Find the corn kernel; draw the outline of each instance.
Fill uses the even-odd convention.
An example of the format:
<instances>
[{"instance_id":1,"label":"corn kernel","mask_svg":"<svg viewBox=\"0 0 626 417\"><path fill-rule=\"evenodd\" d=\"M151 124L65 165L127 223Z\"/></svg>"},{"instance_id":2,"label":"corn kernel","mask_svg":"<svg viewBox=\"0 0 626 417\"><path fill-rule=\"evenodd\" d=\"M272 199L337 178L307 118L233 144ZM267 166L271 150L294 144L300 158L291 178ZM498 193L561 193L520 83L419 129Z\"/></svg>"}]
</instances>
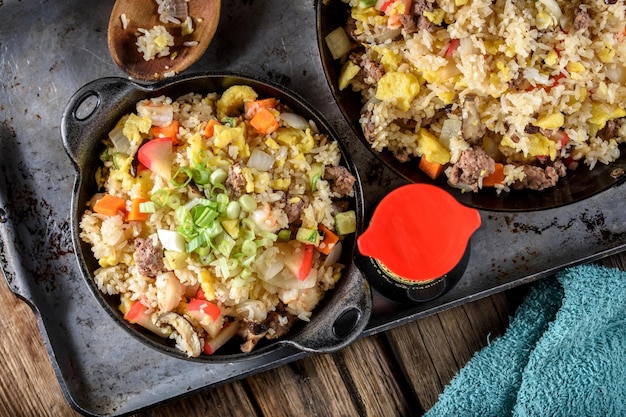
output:
<instances>
[{"instance_id":1,"label":"corn kernel","mask_svg":"<svg viewBox=\"0 0 626 417\"><path fill-rule=\"evenodd\" d=\"M570 74L572 73L581 73L585 71L585 68L581 63L572 61L573 62L569 62L566 66L566 68Z\"/></svg>"},{"instance_id":2,"label":"corn kernel","mask_svg":"<svg viewBox=\"0 0 626 417\"><path fill-rule=\"evenodd\" d=\"M289 178L278 178L273 181L273 187L275 190L279 190L284 191L288 190L291 183L291 179Z\"/></svg>"},{"instance_id":3,"label":"corn kernel","mask_svg":"<svg viewBox=\"0 0 626 417\"><path fill-rule=\"evenodd\" d=\"M610 44L606 44L601 47L601 48L597 53L599 60L604 63L609 63L613 61L615 54L616 50L609 45Z\"/></svg>"},{"instance_id":4,"label":"corn kernel","mask_svg":"<svg viewBox=\"0 0 626 417\"><path fill-rule=\"evenodd\" d=\"M558 63L559 58L557 52L553 49L545 56L544 61L547 65L552 66Z\"/></svg>"},{"instance_id":5,"label":"corn kernel","mask_svg":"<svg viewBox=\"0 0 626 417\"><path fill-rule=\"evenodd\" d=\"M533 125L543 129L557 129L563 126L564 122L564 117L562 113L558 112L552 114L544 115L538 118L533 124Z\"/></svg>"},{"instance_id":6,"label":"corn kernel","mask_svg":"<svg viewBox=\"0 0 626 417\"><path fill-rule=\"evenodd\" d=\"M425 11L424 10L423 14L429 21L436 25L441 25L442 22L445 15L445 12L441 9L436 9L431 12Z\"/></svg>"},{"instance_id":7,"label":"corn kernel","mask_svg":"<svg viewBox=\"0 0 626 417\"><path fill-rule=\"evenodd\" d=\"M551 15L547 13L543 12L539 11L541 12L538 12L536 17L535 22L537 29L542 30L546 29L554 25L555 22Z\"/></svg>"},{"instance_id":8,"label":"corn kernel","mask_svg":"<svg viewBox=\"0 0 626 417\"><path fill-rule=\"evenodd\" d=\"M269 137L265 140L265 143L268 147L269 148L273 150L278 150L279 148L279 146L277 142L273 139Z\"/></svg>"},{"instance_id":9,"label":"corn kernel","mask_svg":"<svg viewBox=\"0 0 626 417\"><path fill-rule=\"evenodd\" d=\"M444 103L446 105L451 104L457 94L453 91L449 91L447 92L439 92L437 93L437 97L441 99Z\"/></svg>"}]
</instances>

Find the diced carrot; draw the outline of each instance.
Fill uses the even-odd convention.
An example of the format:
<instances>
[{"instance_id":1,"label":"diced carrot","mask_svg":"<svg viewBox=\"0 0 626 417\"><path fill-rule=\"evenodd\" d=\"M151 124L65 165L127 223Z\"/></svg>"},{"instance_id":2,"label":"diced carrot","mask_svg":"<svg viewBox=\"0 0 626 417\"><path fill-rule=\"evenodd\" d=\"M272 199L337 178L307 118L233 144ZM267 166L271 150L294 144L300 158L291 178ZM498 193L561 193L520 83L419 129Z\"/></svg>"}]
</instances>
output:
<instances>
[{"instance_id":1,"label":"diced carrot","mask_svg":"<svg viewBox=\"0 0 626 417\"><path fill-rule=\"evenodd\" d=\"M144 213L140 211L140 204L146 202L150 200L143 198L136 198L132 200L131 209L127 216L126 221L145 221L149 218L150 214L148 213Z\"/></svg>"},{"instance_id":2,"label":"diced carrot","mask_svg":"<svg viewBox=\"0 0 626 417\"><path fill-rule=\"evenodd\" d=\"M180 124L177 120L173 120L169 125L164 127L154 126L150 129L150 135L155 138L166 137L172 138L173 144L176 145L178 144L178 139L177 137L179 129Z\"/></svg>"},{"instance_id":3,"label":"diced carrot","mask_svg":"<svg viewBox=\"0 0 626 417\"><path fill-rule=\"evenodd\" d=\"M492 187L496 185L496 184L500 184L504 183L505 176L504 173L504 167L502 163L496 163L494 172L484 177L482 183L483 187Z\"/></svg>"},{"instance_id":4,"label":"diced carrot","mask_svg":"<svg viewBox=\"0 0 626 417\"><path fill-rule=\"evenodd\" d=\"M322 253L328 255L334 247L339 240L339 236L320 223L319 228L323 235L323 238L318 246L318 250Z\"/></svg>"},{"instance_id":5,"label":"diced carrot","mask_svg":"<svg viewBox=\"0 0 626 417\"><path fill-rule=\"evenodd\" d=\"M423 155L419 164L419 168L428 176L433 179L437 179L443 171L444 165L434 162L427 161Z\"/></svg>"},{"instance_id":6,"label":"diced carrot","mask_svg":"<svg viewBox=\"0 0 626 417\"><path fill-rule=\"evenodd\" d=\"M135 301L132 305L128 311L124 316L126 320L132 323L136 323L140 321L144 315L147 310L147 308L144 304L139 301Z\"/></svg>"},{"instance_id":7,"label":"diced carrot","mask_svg":"<svg viewBox=\"0 0 626 417\"><path fill-rule=\"evenodd\" d=\"M250 124L261 134L270 134L278 129L279 125L277 120L273 113L269 109L265 108L260 108L256 113L254 117L250 120Z\"/></svg>"},{"instance_id":8,"label":"diced carrot","mask_svg":"<svg viewBox=\"0 0 626 417\"><path fill-rule=\"evenodd\" d=\"M195 298L199 300L206 300L206 297L204 292L201 286L199 286L196 293Z\"/></svg>"},{"instance_id":9,"label":"diced carrot","mask_svg":"<svg viewBox=\"0 0 626 417\"><path fill-rule=\"evenodd\" d=\"M207 123L205 127L204 133L206 137L210 138L214 136L214 129L216 125L220 125L220 123L215 119L210 119Z\"/></svg>"},{"instance_id":10,"label":"diced carrot","mask_svg":"<svg viewBox=\"0 0 626 417\"><path fill-rule=\"evenodd\" d=\"M249 120L253 118L257 111L262 108L271 109L275 108L277 104L277 100L274 98L266 98L257 100L249 101L245 102L245 118Z\"/></svg>"},{"instance_id":11,"label":"diced carrot","mask_svg":"<svg viewBox=\"0 0 626 417\"><path fill-rule=\"evenodd\" d=\"M126 213L126 202L124 199L108 194L106 194L96 202L93 207L93 211L100 214L111 216L117 215L119 212Z\"/></svg>"}]
</instances>

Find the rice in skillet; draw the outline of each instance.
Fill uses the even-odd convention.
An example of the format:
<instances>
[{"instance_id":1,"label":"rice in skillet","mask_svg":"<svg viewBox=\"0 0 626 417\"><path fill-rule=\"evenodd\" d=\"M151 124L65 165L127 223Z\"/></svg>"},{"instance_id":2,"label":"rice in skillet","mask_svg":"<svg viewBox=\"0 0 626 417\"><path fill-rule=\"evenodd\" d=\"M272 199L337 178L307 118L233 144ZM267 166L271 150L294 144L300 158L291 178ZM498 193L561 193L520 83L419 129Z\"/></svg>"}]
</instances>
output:
<instances>
[{"instance_id":1,"label":"rice in skillet","mask_svg":"<svg viewBox=\"0 0 626 417\"><path fill-rule=\"evenodd\" d=\"M619 144L626 138L626 65L625 8L623 0L593 0L572 2L561 0L387 0L342 0L351 6L343 42L336 42L345 61L340 78L340 88L348 87L362 94L364 105L360 120L365 137L376 151L390 150L401 163L420 156L420 166L433 178L444 171L450 185L476 192L484 186L494 186L500 191L515 188L545 189L553 186L571 169L591 169L598 163L608 164L620 156Z\"/></svg>"},{"instance_id":2,"label":"rice in skillet","mask_svg":"<svg viewBox=\"0 0 626 417\"><path fill-rule=\"evenodd\" d=\"M355 177L340 164L340 154L337 143L318 131L314 124L295 114L273 97L260 98L251 87L234 85L222 94L189 94L174 100L164 96L137 102L136 111L123 117L104 142L103 165L97 172L97 181L103 192L95 195L81 219L81 239L89 243L100 266L93 277L102 293L120 296L120 308L126 320L140 325L164 337L175 339L177 347L191 356L210 354L238 333L242 339L241 350L248 353L264 337L270 339L283 336L297 320L308 321L317 303L340 277L342 266L338 261L343 236L356 230L355 212L349 208Z\"/></svg>"}]
</instances>

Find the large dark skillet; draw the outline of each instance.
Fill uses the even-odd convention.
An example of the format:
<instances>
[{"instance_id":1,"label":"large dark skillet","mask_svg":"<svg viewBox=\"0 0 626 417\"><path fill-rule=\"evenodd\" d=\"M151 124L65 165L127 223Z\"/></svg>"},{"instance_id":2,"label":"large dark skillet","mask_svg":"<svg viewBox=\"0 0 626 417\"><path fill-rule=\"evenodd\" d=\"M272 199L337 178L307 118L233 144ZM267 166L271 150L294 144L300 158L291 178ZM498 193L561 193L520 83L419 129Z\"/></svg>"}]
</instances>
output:
<instances>
[{"instance_id":1,"label":"large dark skillet","mask_svg":"<svg viewBox=\"0 0 626 417\"><path fill-rule=\"evenodd\" d=\"M71 206L71 218L72 236L79 265L89 288L107 313L122 327L148 345L165 353L183 358L187 357L174 348L172 343L125 321L118 309L119 297L104 296L97 288L93 279L93 273L99 266L89 246L79 238L79 221L89 199L98 191L95 181L95 172L100 163L98 156L103 148L102 140L124 114L134 111L136 102L143 99L163 95L175 98L190 92L200 93L221 92L233 84L244 84L253 87L260 95L280 98L281 102L290 106L295 112L315 121L319 129L338 141L343 157L342 164L348 167L357 178L353 206L357 214L357 232L363 231L363 195L357 171L336 133L306 101L294 93L268 81L237 73L205 73L175 78L151 85L141 85L123 78L106 78L93 81L76 92L66 107L62 120L62 134L64 146L76 170L75 184ZM334 290L330 291L315 310L309 323L300 323L284 338L271 342L261 342L252 353L244 354L239 352L238 343L231 343L210 356L202 355L194 360L214 362L231 362L254 358L274 351L283 345L310 352L330 352L344 347L359 336L369 320L372 301L369 287L352 261L355 248L355 235L344 240L344 249L341 261L346 267L341 279Z\"/></svg>"},{"instance_id":2,"label":"large dark skillet","mask_svg":"<svg viewBox=\"0 0 626 417\"><path fill-rule=\"evenodd\" d=\"M340 0L328 0L328 2L317 1L317 24L318 42L323 67L330 87L340 109L355 134L372 153L399 175L411 183L433 183L447 190L461 203L474 208L497 211L528 211L554 208L585 199L623 181L626 176L618 175L626 166L626 156L624 151L620 159L609 165L599 164L590 172L586 166L581 166L575 171L569 172L567 177L560 179L556 187L542 191L521 190L497 195L493 189L485 189L478 193L463 193L458 189L449 186L443 175L436 181L430 180L418 167L417 161L401 163L389 151L380 152L374 151L364 137L359 122L360 111L362 106L360 94L353 92L349 88L339 91L337 82L341 65L339 61L333 59L324 39L327 34L338 27L344 27L349 11L348 6Z\"/></svg>"}]
</instances>

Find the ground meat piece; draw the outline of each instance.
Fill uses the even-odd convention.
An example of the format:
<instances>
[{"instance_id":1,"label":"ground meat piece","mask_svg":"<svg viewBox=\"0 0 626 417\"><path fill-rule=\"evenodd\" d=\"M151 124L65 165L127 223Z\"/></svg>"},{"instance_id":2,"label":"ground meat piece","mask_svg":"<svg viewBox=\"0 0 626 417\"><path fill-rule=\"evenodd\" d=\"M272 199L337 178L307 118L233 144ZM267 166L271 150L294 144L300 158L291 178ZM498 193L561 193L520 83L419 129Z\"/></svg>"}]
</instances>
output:
<instances>
[{"instance_id":1,"label":"ground meat piece","mask_svg":"<svg viewBox=\"0 0 626 417\"><path fill-rule=\"evenodd\" d=\"M432 12L434 9L434 4L427 0L415 0L413 4L413 14L417 30L426 30L433 31L435 26L429 19L424 16L424 12Z\"/></svg>"},{"instance_id":2,"label":"ground meat piece","mask_svg":"<svg viewBox=\"0 0 626 417\"><path fill-rule=\"evenodd\" d=\"M342 196L348 195L351 191L354 185L356 178L350 173L346 167L342 166L327 166L324 171L324 179L329 181L331 191Z\"/></svg>"},{"instance_id":3,"label":"ground meat piece","mask_svg":"<svg viewBox=\"0 0 626 417\"><path fill-rule=\"evenodd\" d=\"M525 179L516 181L513 185L516 190L527 189L537 190L540 191L555 186L558 181L559 177L564 176L566 173L565 167L561 162L557 162L554 166L548 166L544 168L536 166L527 165L522 168L525 175Z\"/></svg>"},{"instance_id":4,"label":"ground meat piece","mask_svg":"<svg viewBox=\"0 0 626 417\"><path fill-rule=\"evenodd\" d=\"M576 14L574 18L573 25L574 29L577 31L586 29L589 25L591 21L591 17L590 16L586 11L581 10L576 13Z\"/></svg>"},{"instance_id":5,"label":"ground meat piece","mask_svg":"<svg viewBox=\"0 0 626 417\"><path fill-rule=\"evenodd\" d=\"M225 184L228 191L231 196L235 198L238 198L246 192L246 181L244 176L242 172L242 165L238 163L239 164L234 164L229 167L228 175Z\"/></svg>"},{"instance_id":6,"label":"ground meat piece","mask_svg":"<svg viewBox=\"0 0 626 417\"><path fill-rule=\"evenodd\" d=\"M347 211L350 207L350 201L346 199L337 199L332 202L332 215L337 214L335 213L343 212Z\"/></svg>"},{"instance_id":7,"label":"ground meat piece","mask_svg":"<svg viewBox=\"0 0 626 417\"><path fill-rule=\"evenodd\" d=\"M296 223L300 223L300 217L302 212L309 204L309 198L305 195L290 195L292 194L286 196L285 205L283 209L287 216L289 224Z\"/></svg>"},{"instance_id":8,"label":"ground meat piece","mask_svg":"<svg viewBox=\"0 0 626 417\"><path fill-rule=\"evenodd\" d=\"M612 119L608 120L604 128L599 131L597 135L601 138L605 140L616 138L619 130L620 125L618 120ZM622 120L624 119L619 119Z\"/></svg>"},{"instance_id":9,"label":"ground meat piece","mask_svg":"<svg viewBox=\"0 0 626 417\"><path fill-rule=\"evenodd\" d=\"M134 259L140 274L150 277L155 277L165 270L163 259L163 249L155 247L151 239L136 238L134 242L135 248Z\"/></svg>"},{"instance_id":10,"label":"ground meat piece","mask_svg":"<svg viewBox=\"0 0 626 417\"><path fill-rule=\"evenodd\" d=\"M538 126L535 126L531 124L529 124L524 128L524 132L528 134L534 134L539 133L540 129Z\"/></svg>"},{"instance_id":11,"label":"ground meat piece","mask_svg":"<svg viewBox=\"0 0 626 417\"><path fill-rule=\"evenodd\" d=\"M362 130L365 138L369 143L373 143L375 139L376 122L372 121L373 113L370 109L364 115L363 119L365 119L361 123Z\"/></svg>"},{"instance_id":12,"label":"ground meat piece","mask_svg":"<svg viewBox=\"0 0 626 417\"><path fill-rule=\"evenodd\" d=\"M509 83L512 89L520 91L524 90L524 91L531 87L531 85L529 81L524 77L522 73L520 73L516 78L512 79Z\"/></svg>"},{"instance_id":13,"label":"ground meat piece","mask_svg":"<svg viewBox=\"0 0 626 417\"><path fill-rule=\"evenodd\" d=\"M402 25L405 32L410 34L418 31L418 25L419 17L417 16L404 14L400 14L399 16L400 22Z\"/></svg>"},{"instance_id":14,"label":"ground meat piece","mask_svg":"<svg viewBox=\"0 0 626 417\"><path fill-rule=\"evenodd\" d=\"M288 333L292 326L297 322L297 318L294 315L284 312L284 305L277 310L269 313L265 323L269 329L266 337L269 339L273 339L281 337Z\"/></svg>"},{"instance_id":15,"label":"ground meat piece","mask_svg":"<svg viewBox=\"0 0 626 417\"><path fill-rule=\"evenodd\" d=\"M348 16L346 23L345 30L348 35L352 40L356 42L360 42L355 32L356 32L356 21L352 16Z\"/></svg>"},{"instance_id":16,"label":"ground meat piece","mask_svg":"<svg viewBox=\"0 0 626 417\"><path fill-rule=\"evenodd\" d=\"M478 187L479 179L495 171L495 161L481 148L471 148L463 151L459 160L453 167L449 176L449 181L452 185L461 184L467 185L474 191L478 191Z\"/></svg>"},{"instance_id":17,"label":"ground meat piece","mask_svg":"<svg viewBox=\"0 0 626 417\"><path fill-rule=\"evenodd\" d=\"M369 84L377 84L382 77L385 73L384 67L379 63L369 58L365 58L360 61L360 66L364 73L364 81Z\"/></svg>"},{"instance_id":18,"label":"ground meat piece","mask_svg":"<svg viewBox=\"0 0 626 417\"><path fill-rule=\"evenodd\" d=\"M409 161L411 156L409 152L405 149L401 149L394 153L394 156L399 162L404 163Z\"/></svg>"}]
</instances>

